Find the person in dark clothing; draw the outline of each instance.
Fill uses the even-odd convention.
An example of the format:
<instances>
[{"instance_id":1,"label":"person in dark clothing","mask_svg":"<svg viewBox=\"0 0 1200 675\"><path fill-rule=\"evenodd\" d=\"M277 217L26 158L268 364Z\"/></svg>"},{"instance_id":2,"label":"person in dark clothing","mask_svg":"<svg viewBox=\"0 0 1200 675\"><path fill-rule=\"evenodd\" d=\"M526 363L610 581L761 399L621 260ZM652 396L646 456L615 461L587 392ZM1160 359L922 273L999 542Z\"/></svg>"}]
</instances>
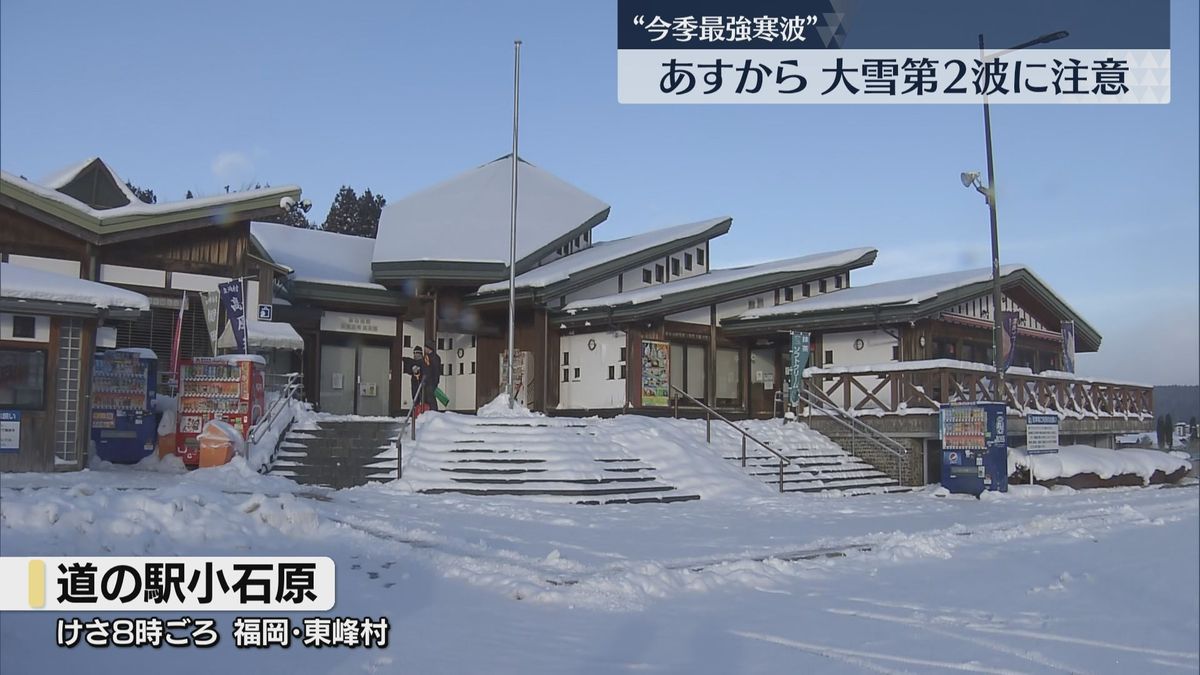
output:
<instances>
[{"instance_id":1,"label":"person in dark clothing","mask_svg":"<svg viewBox=\"0 0 1200 675\"><path fill-rule=\"evenodd\" d=\"M428 405L430 410L439 411L439 402L436 396L436 391L439 386L442 368L442 363L435 345L427 343L425 348L422 371L425 384L423 395L424 402Z\"/></svg>"},{"instance_id":2,"label":"person in dark clothing","mask_svg":"<svg viewBox=\"0 0 1200 675\"><path fill-rule=\"evenodd\" d=\"M404 371L411 375L410 386L411 384L411 396L414 405L421 402L417 400L418 390L422 382L425 368L425 363L421 345L413 347L413 354L412 358L404 357L402 359ZM424 398L425 394L423 389L420 397Z\"/></svg>"}]
</instances>

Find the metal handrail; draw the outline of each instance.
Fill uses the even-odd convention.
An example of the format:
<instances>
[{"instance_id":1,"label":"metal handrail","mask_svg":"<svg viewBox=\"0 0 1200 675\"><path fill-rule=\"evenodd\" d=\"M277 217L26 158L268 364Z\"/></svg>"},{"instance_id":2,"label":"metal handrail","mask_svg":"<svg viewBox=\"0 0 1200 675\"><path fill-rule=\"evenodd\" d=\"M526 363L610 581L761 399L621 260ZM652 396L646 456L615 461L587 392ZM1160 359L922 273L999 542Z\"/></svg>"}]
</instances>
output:
<instances>
[{"instance_id":1,"label":"metal handrail","mask_svg":"<svg viewBox=\"0 0 1200 675\"><path fill-rule=\"evenodd\" d=\"M716 417L741 434L741 455L740 459L742 468L746 466L746 439L753 441L779 459L779 490L783 493L784 466L794 463L788 458L734 423L714 409L692 396L675 385L669 385L670 390L677 392L697 405L706 412L706 442L711 444L712 433L711 428L712 417ZM678 416L678 395L674 399L674 412L676 419Z\"/></svg>"},{"instance_id":2,"label":"metal handrail","mask_svg":"<svg viewBox=\"0 0 1200 675\"><path fill-rule=\"evenodd\" d=\"M248 440L252 445L257 443L262 437L266 429L270 429L274 421L287 405L289 400L295 397L296 393L301 390L302 374L293 372L286 374L286 382L280 391L280 395L272 404L260 419L249 431Z\"/></svg>"},{"instance_id":3,"label":"metal handrail","mask_svg":"<svg viewBox=\"0 0 1200 675\"><path fill-rule=\"evenodd\" d=\"M904 462L909 452L908 448L898 443L873 427L859 420L842 409L823 392L809 387L804 387L799 390L800 400L807 403L810 411L816 409L854 434L852 438L864 438L878 448L894 456L897 464L897 479L902 485L904 481Z\"/></svg>"},{"instance_id":4,"label":"metal handrail","mask_svg":"<svg viewBox=\"0 0 1200 675\"><path fill-rule=\"evenodd\" d=\"M397 451L397 479L402 478L402 458L403 456L401 439L404 434L405 427L408 426L411 434L411 440L416 441L416 433L414 413L423 392L425 382L423 378L414 393L410 408L398 432L396 441Z\"/></svg>"}]
</instances>

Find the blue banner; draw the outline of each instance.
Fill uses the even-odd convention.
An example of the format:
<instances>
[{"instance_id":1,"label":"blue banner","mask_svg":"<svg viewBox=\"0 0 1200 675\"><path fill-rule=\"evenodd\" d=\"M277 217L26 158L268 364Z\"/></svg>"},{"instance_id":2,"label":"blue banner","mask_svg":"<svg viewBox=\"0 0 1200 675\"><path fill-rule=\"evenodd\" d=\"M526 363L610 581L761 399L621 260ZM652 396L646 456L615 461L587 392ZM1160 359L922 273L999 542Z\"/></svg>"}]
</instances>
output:
<instances>
[{"instance_id":1,"label":"blue banner","mask_svg":"<svg viewBox=\"0 0 1200 675\"><path fill-rule=\"evenodd\" d=\"M1013 366L1015 358L1019 320L1019 315L1015 312L1004 312L1002 315L1002 323L1003 327L1001 339L1001 344L1003 360L1001 371L1006 371Z\"/></svg>"},{"instance_id":2,"label":"blue banner","mask_svg":"<svg viewBox=\"0 0 1200 675\"><path fill-rule=\"evenodd\" d=\"M799 404L799 396L804 370L808 363L810 351L810 332L793 331L791 335L790 352L790 374L788 395L789 405L794 406Z\"/></svg>"},{"instance_id":3,"label":"blue banner","mask_svg":"<svg viewBox=\"0 0 1200 675\"><path fill-rule=\"evenodd\" d=\"M1061 332L1063 345L1062 366L1061 370L1070 373L1074 373L1076 366L1075 335L1075 325L1073 321L1063 321L1061 327Z\"/></svg>"},{"instance_id":4,"label":"blue banner","mask_svg":"<svg viewBox=\"0 0 1200 675\"><path fill-rule=\"evenodd\" d=\"M233 332L238 353L247 354L247 332L248 328L242 289L242 280L233 280L219 284L220 296Z\"/></svg>"}]
</instances>

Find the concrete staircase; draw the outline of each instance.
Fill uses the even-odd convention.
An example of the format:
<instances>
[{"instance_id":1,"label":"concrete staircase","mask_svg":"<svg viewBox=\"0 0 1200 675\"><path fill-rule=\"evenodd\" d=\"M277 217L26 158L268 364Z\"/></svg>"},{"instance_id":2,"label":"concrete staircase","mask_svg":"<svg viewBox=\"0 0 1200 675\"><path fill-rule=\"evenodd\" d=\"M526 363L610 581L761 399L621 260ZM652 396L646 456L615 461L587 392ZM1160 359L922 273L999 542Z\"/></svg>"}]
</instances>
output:
<instances>
[{"instance_id":1,"label":"concrete staircase","mask_svg":"<svg viewBox=\"0 0 1200 675\"><path fill-rule=\"evenodd\" d=\"M317 420L317 429L293 429L286 435L269 475L287 476L299 483L331 487L336 489L361 485L371 481L394 479L396 463L394 459L389 463L378 456L386 454L400 428L401 420L342 421L344 420Z\"/></svg>"},{"instance_id":2,"label":"concrete staircase","mask_svg":"<svg viewBox=\"0 0 1200 675\"><path fill-rule=\"evenodd\" d=\"M699 499L699 495L684 493L656 476L656 468L614 444L606 442L598 426L587 421L539 417L476 417L461 415L434 415L420 420L416 444L405 437L400 440L406 463L403 478L417 492L428 494L451 493L484 496L525 496L544 500L594 504L667 503Z\"/></svg>"}]
</instances>

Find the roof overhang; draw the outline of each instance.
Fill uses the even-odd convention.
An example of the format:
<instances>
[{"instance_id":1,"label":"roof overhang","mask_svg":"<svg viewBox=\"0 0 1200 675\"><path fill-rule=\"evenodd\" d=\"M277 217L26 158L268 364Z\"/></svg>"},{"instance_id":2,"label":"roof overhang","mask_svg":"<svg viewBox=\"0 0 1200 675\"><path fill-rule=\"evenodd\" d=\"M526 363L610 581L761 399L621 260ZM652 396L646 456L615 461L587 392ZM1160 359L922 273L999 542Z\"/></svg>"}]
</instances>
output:
<instances>
[{"instance_id":1,"label":"roof overhang","mask_svg":"<svg viewBox=\"0 0 1200 675\"><path fill-rule=\"evenodd\" d=\"M552 314L553 320L570 326L599 318L612 322L633 321L668 315L721 303L773 290L786 285L794 285L869 265L874 262L878 251L872 249L848 264L813 268L801 271L783 271L729 281L675 293L665 292L661 299L635 304L627 304L612 306L599 306L577 309L570 313L560 310Z\"/></svg>"},{"instance_id":2,"label":"roof overhang","mask_svg":"<svg viewBox=\"0 0 1200 675\"><path fill-rule=\"evenodd\" d=\"M703 232L647 248L634 255L607 261L570 275L567 279L540 287L519 287L515 290L518 301L545 302L549 299L572 293L611 276L639 266L682 249L724 234L731 228L732 218L724 218ZM508 302L507 289L483 294L475 293L463 300L465 305L484 306Z\"/></svg>"},{"instance_id":3,"label":"roof overhang","mask_svg":"<svg viewBox=\"0 0 1200 675\"><path fill-rule=\"evenodd\" d=\"M105 320L136 320L143 311L137 308L119 307L102 307L81 303L72 303L44 300L29 300L0 297L0 311L10 313L30 314L84 318L97 318Z\"/></svg>"},{"instance_id":4,"label":"roof overhang","mask_svg":"<svg viewBox=\"0 0 1200 675\"><path fill-rule=\"evenodd\" d=\"M408 308L409 297L397 291L375 288L314 282L293 279L290 284L289 299L294 300L302 300L320 303L364 305L394 309Z\"/></svg>"},{"instance_id":5,"label":"roof overhang","mask_svg":"<svg viewBox=\"0 0 1200 675\"><path fill-rule=\"evenodd\" d=\"M507 276L507 265L495 262L465 261L422 260L418 261L372 262L372 279L378 283L397 283L412 279L419 279L424 282L471 285L488 283L501 280Z\"/></svg>"},{"instance_id":6,"label":"roof overhang","mask_svg":"<svg viewBox=\"0 0 1200 675\"><path fill-rule=\"evenodd\" d=\"M936 318L944 311L966 301L990 292L993 283L988 280L962 286L940 293L936 297L917 303L886 304L839 308L792 314L782 314L750 319L731 318L722 321L723 332L732 336L746 336L795 330L824 331L906 323L918 320ZM1060 299L1035 276L1023 268L1011 272L1000 279L1005 293L1020 288L1058 317L1075 321L1077 341L1081 352L1098 351L1102 339L1099 333ZM802 305L803 299L795 304Z\"/></svg>"},{"instance_id":7,"label":"roof overhang","mask_svg":"<svg viewBox=\"0 0 1200 675\"><path fill-rule=\"evenodd\" d=\"M6 174L0 184L0 206L4 206L90 243L102 245L218 225L225 225L278 214L281 198L297 199L301 189L292 186L257 190L232 194L216 204L210 199L199 198L195 206L184 205L174 209L163 208L147 213L129 213L119 209L112 215L74 207L70 203L41 194L38 186L20 179L11 179Z\"/></svg>"}]
</instances>

